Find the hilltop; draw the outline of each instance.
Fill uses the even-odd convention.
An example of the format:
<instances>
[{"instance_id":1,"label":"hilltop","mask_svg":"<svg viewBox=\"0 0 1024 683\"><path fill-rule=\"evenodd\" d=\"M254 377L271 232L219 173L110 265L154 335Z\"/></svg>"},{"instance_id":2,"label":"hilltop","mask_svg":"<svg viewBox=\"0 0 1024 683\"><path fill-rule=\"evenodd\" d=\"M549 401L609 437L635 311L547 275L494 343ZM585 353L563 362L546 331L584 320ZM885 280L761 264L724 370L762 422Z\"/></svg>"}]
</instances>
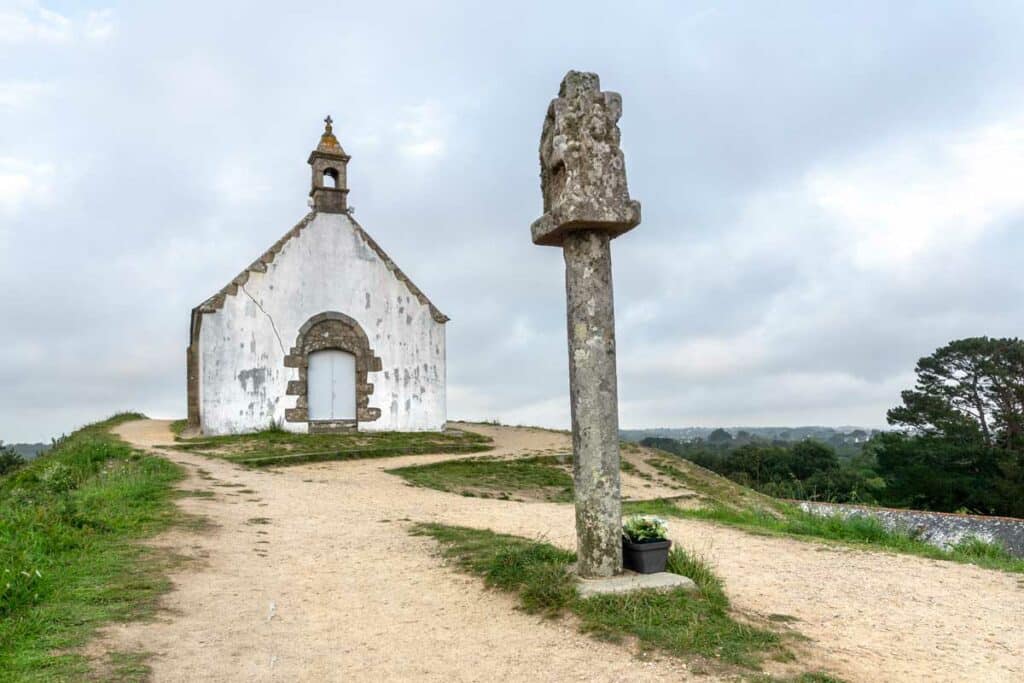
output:
<instances>
[{"instance_id":1,"label":"hilltop","mask_svg":"<svg viewBox=\"0 0 1024 683\"><path fill-rule=\"evenodd\" d=\"M546 430L457 423L446 434L297 436L277 431L245 436L183 439L174 435L171 422L124 418L106 424L144 456L118 451L123 467L169 465L182 470L176 525L149 542L151 556L139 578L121 577L122 585L146 586L146 595L172 587L158 602L158 619L111 625L83 651L104 680L149 674L156 680L320 680L348 672L369 679L457 679L716 680L763 675L782 680L900 680L932 680L937 670L954 680L1009 680L1022 677L1019 582L1024 567L985 553L947 553L911 544L869 524L817 523L782 503L666 453L634 444L624 444L622 476L626 513L654 513L668 518L671 538L692 558L688 571L700 571L702 596L633 604L662 620L674 614L669 630L645 630L612 603L577 605L545 620L523 610L553 604L555 580L525 603L503 583L476 577L471 566L497 542L503 570L539 556L566 563L574 543L569 434ZM59 468L66 451L59 449L19 477L26 482ZM109 469L92 445L79 455L104 483ZM580 629L604 633L596 640Z\"/></svg>"},{"instance_id":2,"label":"hilltop","mask_svg":"<svg viewBox=\"0 0 1024 683\"><path fill-rule=\"evenodd\" d=\"M565 549L573 546L572 505L550 499L549 480L518 479L529 484L517 492L487 490L486 478L456 480L436 468L445 462L475 460L488 464L540 459L539 466L567 469L568 434L543 430L475 425L455 426L493 439L493 450L483 454L421 455L299 464L267 471L193 453L166 451L190 472L184 487L198 493L181 501L186 511L210 519L215 525L202 534L172 535L165 542L203 560L174 574L175 591L164 602L173 618L110 632L108 646L159 652L151 663L158 679L179 680L201 676L219 678L274 676L311 679L332 672L357 670L369 678L447 677L480 679L537 677L537 662L544 662L546 678L675 680L691 678L690 665L716 675L714 665L647 654L643 669L637 669L629 646L598 642L576 632L571 622L542 622L514 610L508 600L437 561L435 541L406 533L418 522L452 524L547 541ZM703 555L721 577L735 612L811 639L795 648L797 664L764 661L767 672L826 670L846 680L874 680L882 670L892 679L923 680L938 669L959 680L1014 678L1024 674L1015 655L1024 644L1016 624L1020 610L1017 575L908 555L743 531L704 520L677 516L669 524L676 543ZM785 519L779 503L691 464L633 445L624 449L623 492L637 511L666 498L678 510L731 510L738 514ZM118 432L140 447L175 446L166 423L142 422L123 425ZM427 479L455 482L450 492L405 479L401 469L431 466Z\"/></svg>"}]
</instances>

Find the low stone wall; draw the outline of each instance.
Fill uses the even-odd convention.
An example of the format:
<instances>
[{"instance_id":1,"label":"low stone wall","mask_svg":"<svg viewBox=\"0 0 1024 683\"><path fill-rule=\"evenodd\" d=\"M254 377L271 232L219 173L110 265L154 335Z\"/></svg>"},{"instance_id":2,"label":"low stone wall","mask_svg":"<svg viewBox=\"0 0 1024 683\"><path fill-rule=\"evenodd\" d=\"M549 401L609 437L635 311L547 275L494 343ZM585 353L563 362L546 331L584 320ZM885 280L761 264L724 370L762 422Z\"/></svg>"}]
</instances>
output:
<instances>
[{"instance_id":1,"label":"low stone wall","mask_svg":"<svg viewBox=\"0 0 1024 683\"><path fill-rule=\"evenodd\" d=\"M886 529L908 531L927 543L946 549L971 536L1002 545L1012 556L1024 558L1024 519L921 511L801 501L791 501L807 512L822 516L839 515L844 516L870 516L876 518Z\"/></svg>"}]
</instances>

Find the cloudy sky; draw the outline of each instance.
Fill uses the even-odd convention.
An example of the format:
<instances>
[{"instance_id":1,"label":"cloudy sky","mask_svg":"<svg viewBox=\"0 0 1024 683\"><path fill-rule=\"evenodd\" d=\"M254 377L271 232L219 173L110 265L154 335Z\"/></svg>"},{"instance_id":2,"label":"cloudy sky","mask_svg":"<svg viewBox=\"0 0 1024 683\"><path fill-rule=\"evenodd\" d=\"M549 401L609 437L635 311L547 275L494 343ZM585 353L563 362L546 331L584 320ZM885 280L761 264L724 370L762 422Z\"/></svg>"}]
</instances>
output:
<instances>
[{"instance_id":1,"label":"cloudy sky","mask_svg":"<svg viewBox=\"0 0 1024 683\"><path fill-rule=\"evenodd\" d=\"M1024 8L1019 3L869 2L420 3L102 2L0 0L0 439L40 440L124 408L182 417L189 310L223 285L306 213L308 157L328 112L349 155L350 200L360 221L452 321L448 324L449 416L557 426L569 424L561 251L531 245L528 224L541 214L536 148L545 109L566 69L592 70L623 97L622 135L631 192L643 205L644 223L613 243L622 426L857 424L877 427L911 381L914 361L955 337L1021 334L1024 292Z\"/></svg>"}]
</instances>

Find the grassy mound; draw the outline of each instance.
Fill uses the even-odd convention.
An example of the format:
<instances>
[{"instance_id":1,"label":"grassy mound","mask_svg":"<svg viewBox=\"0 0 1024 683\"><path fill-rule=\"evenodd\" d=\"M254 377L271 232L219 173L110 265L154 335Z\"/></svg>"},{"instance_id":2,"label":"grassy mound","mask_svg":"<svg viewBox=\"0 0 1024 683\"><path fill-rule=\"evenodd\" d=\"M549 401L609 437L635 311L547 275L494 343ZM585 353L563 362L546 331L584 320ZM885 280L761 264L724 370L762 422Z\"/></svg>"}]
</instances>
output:
<instances>
[{"instance_id":1,"label":"grassy mound","mask_svg":"<svg viewBox=\"0 0 1024 683\"><path fill-rule=\"evenodd\" d=\"M169 587L164 575L167 560L137 542L169 526L179 517L172 502L173 484L183 476L179 468L166 460L138 453L109 433L112 426L144 416L128 412L84 428L61 440L51 451L0 480L0 670L3 680L61 680L86 676L89 664L72 650L84 644L97 627L111 621L137 618L152 613L157 596Z\"/></svg>"},{"instance_id":2,"label":"grassy mound","mask_svg":"<svg viewBox=\"0 0 1024 683\"><path fill-rule=\"evenodd\" d=\"M469 496L488 497L520 500L526 498L558 502L571 502L573 498L573 486L572 477L565 468L559 466L557 459L552 456L535 456L511 460L484 458L445 461L431 464L391 469L387 472L400 476L413 485Z\"/></svg>"},{"instance_id":3,"label":"grassy mound","mask_svg":"<svg viewBox=\"0 0 1024 683\"><path fill-rule=\"evenodd\" d=\"M194 452L206 456L217 457L252 466L288 465L312 462L401 456L425 454L475 453L493 449L490 438L473 432L454 430L443 432L351 432L328 434L295 434L279 428L272 428L259 433L182 439L178 437L174 449Z\"/></svg>"}]
</instances>

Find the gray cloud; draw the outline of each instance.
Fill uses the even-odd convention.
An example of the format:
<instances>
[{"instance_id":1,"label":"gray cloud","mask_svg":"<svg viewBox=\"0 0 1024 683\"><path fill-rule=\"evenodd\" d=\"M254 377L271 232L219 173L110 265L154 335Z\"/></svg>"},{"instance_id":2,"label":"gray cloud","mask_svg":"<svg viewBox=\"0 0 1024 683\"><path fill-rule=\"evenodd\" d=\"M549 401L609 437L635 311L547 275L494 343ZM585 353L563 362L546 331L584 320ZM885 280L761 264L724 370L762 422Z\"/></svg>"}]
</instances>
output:
<instances>
[{"instance_id":1,"label":"gray cloud","mask_svg":"<svg viewBox=\"0 0 1024 683\"><path fill-rule=\"evenodd\" d=\"M956 336L1019 333L1024 209L1024 95L1019 82L1024 11L1010 3L812 3L760 8L747 3L529 4L497 8L456 3L391 7L300 5L284 9L252 3L112 3L67 9L24 1L0 12L0 44L6 68L0 75L0 316L5 352L0 358L0 439L43 438L116 410L132 408L167 416L184 413L184 357L189 309L221 286L305 214L306 157L327 111L350 155L350 200L360 221L449 316L450 414L564 426L568 418L562 263L559 251L531 245L527 226L540 212L536 151L543 111L567 68L593 69L624 98L623 137L632 193L644 204L644 224L614 244L623 425L635 427L666 424L879 423L908 381L915 359Z\"/></svg>"}]
</instances>

